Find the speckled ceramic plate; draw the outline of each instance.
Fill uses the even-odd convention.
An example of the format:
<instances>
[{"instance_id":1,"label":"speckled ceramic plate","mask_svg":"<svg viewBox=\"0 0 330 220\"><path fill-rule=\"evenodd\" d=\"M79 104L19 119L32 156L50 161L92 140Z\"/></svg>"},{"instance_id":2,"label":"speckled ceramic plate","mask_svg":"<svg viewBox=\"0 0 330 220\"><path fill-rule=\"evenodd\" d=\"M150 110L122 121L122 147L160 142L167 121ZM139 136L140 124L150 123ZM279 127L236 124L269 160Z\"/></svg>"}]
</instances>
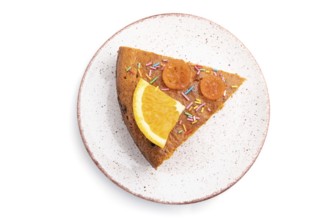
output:
<instances>
[{"instance_id":1,"label":"speckled ceramic plate","mask_svg":"<svg viewBox=\"0 0 330 220\"><path fill-rule=\"evenodd\" d=\"M137 196L150 200L163 203L179 204L197 202L216 196L236 183L247 171L255 161L263 145L267 133L269 118L269 101L267 89L262 73L255 60L246 47L233 35L221 26L203 18L185 14L163 14L145 18L135 22L121 29L102 45L90 62L82 79L78 100L78 119L81 135L85 145L91 157L103 173L116 184L125 190ZM225 70L238 73L247 79L235 94L226 103L224 108L216 114L176 151L173 156L156 170L151 167L138 150L124 125L117 100L115 76L117 53L118 49L121 45L134 47Z\"/></svg>"}]
</instances>

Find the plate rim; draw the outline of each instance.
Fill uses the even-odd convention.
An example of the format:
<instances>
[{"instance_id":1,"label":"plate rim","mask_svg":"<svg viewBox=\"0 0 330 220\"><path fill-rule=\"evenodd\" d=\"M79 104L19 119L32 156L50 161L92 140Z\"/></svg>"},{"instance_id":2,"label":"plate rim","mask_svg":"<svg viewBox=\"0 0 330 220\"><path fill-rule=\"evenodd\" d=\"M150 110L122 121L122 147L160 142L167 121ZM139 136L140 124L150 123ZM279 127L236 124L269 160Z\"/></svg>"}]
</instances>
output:
<instances>
[{"instance_id":1,"label":"plate rim","mask_svg":"<svg viewBox=\"0 0 330 220\"><path fill-rule=\"evenodd\" d=\"M150 201L162 204L179 205L185 204L189 204L201 202L215 197L220 194L226 191L238 182L249 170L255 162L264 146L267 136L269 128L270 120L270 100L268 87L263 73L260 67L255 58L247 47L233 34L225 28L217 23L203 17L191 14L185 13L159 13L161 14L156 14L142 18L130 23L117 31L101 45L92 57L89 62L85 70L80 83L78 93L76 111L77 109L77 119L79 131L81 137L86 150L94 163L103 174L116 185L127 192L137 197ZM172 201L165 201L142 195L134 192L117 181L111 177L99 163L95 157L89 146L84 134L84 130L81 124L81 111L80 106L81 98L81 94L84 83L89 70L95 59L103 48L116 36L123 31L129 27L148 19L150 19L163 16L180 16L191 17L203 20L209 22L213 25L217 26L223 29L239 41L244 47L251 56L259 69L265 85L267 96L266 94L266 99L268 110L266 113L267 117L267 123L263 139L260 144L261 145L254 159L241 174L232 182L224 188L216 191L211 194L195 199L191 200L187 200L179 202Z\"/></svg>"}]
</instances>

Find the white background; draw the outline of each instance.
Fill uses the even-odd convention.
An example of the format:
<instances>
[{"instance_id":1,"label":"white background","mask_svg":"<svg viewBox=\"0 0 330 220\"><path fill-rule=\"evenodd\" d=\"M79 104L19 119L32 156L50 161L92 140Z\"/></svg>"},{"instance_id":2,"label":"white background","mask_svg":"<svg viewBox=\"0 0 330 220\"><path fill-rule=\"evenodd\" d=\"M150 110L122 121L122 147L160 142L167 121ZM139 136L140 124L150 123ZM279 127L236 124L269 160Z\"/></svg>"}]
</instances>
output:
<instances>
[{"instance_id":1,"label":"white background","mask_svg":"<svg viewBox=\"0 0 330 220\"><path fill-rule=\"evenodd\" d=\"M138 1L94 1L0 1L0 219L112 219L120 217L151 219L197 219L214 217L224 219L330 219L330 186L330 107L329 71L330 57L330 8L325 1L219 1L142 0ZM80 80L89 61L100 46L114 33L131 22L147 16L167 12L183 12L207 18L227 28L245 44L256 58L266 78L271 100L271 119L268 136L261 154L251 169L236 185L217 197L197 204L175 206L158 204L138 198L122 190L106 178L93 163L85 149L79 134L76 117L76 102Z\"/></svg>"}]
</instances>

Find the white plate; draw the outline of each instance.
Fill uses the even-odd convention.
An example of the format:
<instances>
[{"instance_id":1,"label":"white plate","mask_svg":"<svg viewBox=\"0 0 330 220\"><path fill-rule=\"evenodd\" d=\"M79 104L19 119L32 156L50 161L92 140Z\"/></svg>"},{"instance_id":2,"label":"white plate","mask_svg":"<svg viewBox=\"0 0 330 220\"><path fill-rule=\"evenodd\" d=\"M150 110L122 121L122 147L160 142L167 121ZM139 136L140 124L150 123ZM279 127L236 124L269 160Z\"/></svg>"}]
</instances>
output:
<instances>
[{"instance_id":1,"label":"white plate","mask_svg":"<svg viewBox=\"0 0 330 220\"><path fill-rule=\"evenodd\" d=\"M269 120L269 99L266 84L260 69L248 49L234 36L221 26L203 18L185 14L163 14L142 19L131 24L119 31L103 44L92 59L87 68L82 80L78 100L78 120L82 138L91 157L103 173L115 183L127 191L142 198L158 202L175 204L199 202L219 194L229 188L243 176L255 161L263 145L267 132ZM151 167L138 150L124 125L117 100L115 75L116 69L117 49L122 45L134 47L221 69L232 72L236 72L247 79L235 94L226 103L224 108L216 114L176 151L173 156L156 170Z\"/></svg>"}]
</instances>

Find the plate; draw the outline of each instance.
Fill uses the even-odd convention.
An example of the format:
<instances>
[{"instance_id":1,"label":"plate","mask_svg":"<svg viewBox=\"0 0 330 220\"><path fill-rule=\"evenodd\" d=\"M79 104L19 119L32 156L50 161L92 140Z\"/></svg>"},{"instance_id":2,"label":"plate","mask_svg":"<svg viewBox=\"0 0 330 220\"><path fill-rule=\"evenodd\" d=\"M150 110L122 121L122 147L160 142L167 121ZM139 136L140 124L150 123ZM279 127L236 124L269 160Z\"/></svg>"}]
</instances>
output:
<instances>
[{"instance_id":1,"label":"plate","mask_svg":"<svg viewBox=\"0 0 330 220\"><path fill-rule=\"evenodd\" d=\"M78 99L78 121L81 135L86 148L94 162L107 177L123 189L135 195L145 199L161 203L180 204L198 202L211 198L225 191L239 180L249 169L256 159L263 145L267 133L269 120L269 98L266 84L261 71L255 59L246 47L232 34L221 26L206 19L192 15L184 14L161 14L139 20L125 27L116 33L104 43L91 60L82 78ZM156 170L149 165L137 148L123 122L117 99L116 86L116 65L117 53L119 46L129 46L221 69L226 71L238 73L247 79L235 94L226 103L224 108L215 115L181 146L177 150L174 155Z\"/></svg>"}]
</instances>

